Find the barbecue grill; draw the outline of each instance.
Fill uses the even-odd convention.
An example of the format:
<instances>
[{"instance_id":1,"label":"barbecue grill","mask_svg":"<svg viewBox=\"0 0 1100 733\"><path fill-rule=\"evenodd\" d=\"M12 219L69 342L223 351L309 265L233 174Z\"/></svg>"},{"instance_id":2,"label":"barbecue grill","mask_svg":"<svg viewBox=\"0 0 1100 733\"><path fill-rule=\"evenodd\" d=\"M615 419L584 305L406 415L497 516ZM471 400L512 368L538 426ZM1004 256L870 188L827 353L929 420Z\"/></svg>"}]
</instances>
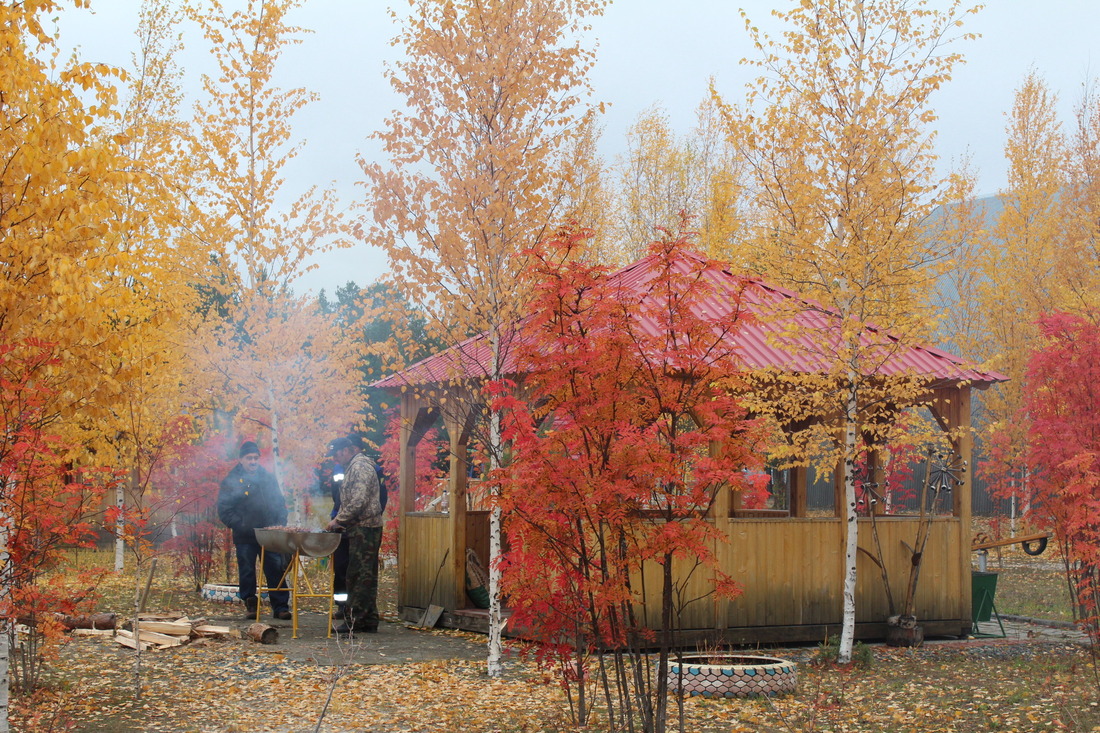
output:
<instances>
[{"instance_id":1,"label":"barbecue grill","mask_svg":"<svg viewBox=\"0 0 1100 733\"><path fill-rule=\"evenodd\" d=\"M254 530L257 541L261 547L261 568L263 564L264 553L268 551L277 552L287 555L289 560L286 570L276 587L257 587L258 592L289 589L291 593L292 638L298 638L298 598L328 598L328 636L331 637L334 604L333 595L333 566L331 562L327 564L327 586L315 590L303 566L303 558L322 558L331 555L339 545L341 538L340 533L276 528L262 528ZM259 621L259 605L255 620Z\"/></svg>"}]
</instances>

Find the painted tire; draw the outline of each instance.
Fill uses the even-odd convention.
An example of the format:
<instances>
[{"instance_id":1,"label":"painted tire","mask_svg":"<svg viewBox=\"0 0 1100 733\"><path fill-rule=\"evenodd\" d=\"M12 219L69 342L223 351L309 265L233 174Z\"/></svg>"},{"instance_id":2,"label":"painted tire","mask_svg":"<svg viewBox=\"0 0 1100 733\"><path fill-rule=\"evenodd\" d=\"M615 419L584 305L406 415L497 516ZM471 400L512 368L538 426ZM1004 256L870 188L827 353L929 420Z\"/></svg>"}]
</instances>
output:
<instances>
[{"instance_id":1,"label":"painted tire","mask_svg":"<svg viewBox=\"0 0 1100 733\"><path fill-rule=\"evenodd\" d=\"M724 654L714 655L694 654L683 656L682 671L683 691L685 695L715 698L728 698L762 696L774 696L794 692L797 686L796 663L777 658L755 655ZM680 689L681 663L670 659L668 677L669 689L674 692Z\"/></svg>"}]
</instances>

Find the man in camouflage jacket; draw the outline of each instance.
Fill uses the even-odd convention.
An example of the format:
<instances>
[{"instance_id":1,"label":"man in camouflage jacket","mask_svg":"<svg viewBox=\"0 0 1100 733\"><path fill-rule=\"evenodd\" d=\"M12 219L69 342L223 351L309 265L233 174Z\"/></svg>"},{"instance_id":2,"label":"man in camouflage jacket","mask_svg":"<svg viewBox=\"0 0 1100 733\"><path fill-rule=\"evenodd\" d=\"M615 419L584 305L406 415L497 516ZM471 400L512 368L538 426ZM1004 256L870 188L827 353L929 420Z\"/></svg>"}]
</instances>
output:
<instances>
[{"instance_id":1,"label":"man in camouflage jacket","mask_svg":"<svg viewBox=\"0 0 1100 733\"><path fill-rule=\"evenodd\" d=\"M370 458L363 453L361 444L348 438L339 438L330 443L330 453L345 469L343 482L340 491L340 509L327 527L328 531L343 531L349 538L349 559L346 580L348 596L345 613L346 623L336 629L338 633L373 633L378 631L379 616L377 605L377 593L379 554L383 528L380 488L376 470Z\"/></svg>"}]
</instances>

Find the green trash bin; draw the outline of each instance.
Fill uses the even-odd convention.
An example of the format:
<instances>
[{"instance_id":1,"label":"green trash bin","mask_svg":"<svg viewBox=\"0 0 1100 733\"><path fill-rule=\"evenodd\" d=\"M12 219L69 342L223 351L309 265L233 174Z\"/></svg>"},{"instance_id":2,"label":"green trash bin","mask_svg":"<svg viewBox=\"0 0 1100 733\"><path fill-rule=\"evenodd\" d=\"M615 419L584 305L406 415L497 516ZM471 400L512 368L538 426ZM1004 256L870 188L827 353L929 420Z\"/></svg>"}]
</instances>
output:
<instances>
[{"instance_id":1,"label":"green trash bin","mask_svg":"<svg viewBox=\"0 0 1100 733\"><path fill-rule=\"evenodd\" d=\"M973 571L972 576L972 619L975 623L991 621L997 583L998 573Z\"/></svg>"}]
</instances>

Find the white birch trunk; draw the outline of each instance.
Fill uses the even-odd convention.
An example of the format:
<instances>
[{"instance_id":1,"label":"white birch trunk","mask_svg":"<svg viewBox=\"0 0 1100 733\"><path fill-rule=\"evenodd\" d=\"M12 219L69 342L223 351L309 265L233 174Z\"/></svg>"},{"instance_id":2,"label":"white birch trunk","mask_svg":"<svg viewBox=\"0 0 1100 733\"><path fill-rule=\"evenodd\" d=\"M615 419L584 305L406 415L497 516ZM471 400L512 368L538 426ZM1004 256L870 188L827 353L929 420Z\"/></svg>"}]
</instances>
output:
<instances>
[{"instance_id":1,"label":"white birch trunk","mask_svg":"<svg viewBox=\"0 0 1100 733\"><path fill-rule=\"evenodd\" d=\"M1016 509L1017 499L1014 490L1010 498L1010 536L1014 537L1017 531L1016 522L1017 514Z\"/></svg>"},{"instance_id":2,"label":"white birch trunk","mask_svg":"<svg viewBox=\"0 0 1100 733\"><path fill-rule=\"evenodd\" d=\"M1030 515L1032 499L1030 480L1030 471L1025 468L1022 481L1022 490L1024 502L1021 511L1021 518L1026 518Z\"/></svg>"},{"instance_id":3,"label":"white birch trunk","mask_svg":"<svg viewBox=\"0 0 1100 733\"><path fill-rule=\"evenodd\" d=\"M490 566L488 570L489 579L490 604L487 673L491 677L499 678L503 676L502 653L502 637L503 627L500 595L501 575L500 565L497 561L501 554L502 516L499 506L494 505L490 514Z\"/></svg>"},{"instance_id":4,"label":"white birch trunk","mask_svg":"<svg viewBox=\"0 0 1100 733\"><path fill-rule=\"evenodd\" d=\"M487 652L487 673L490 678L498 678L503 676L502 654L502 634L503 630L500 585L501 581L500 558L502 547L502 516L500 508L494 500L490 515L489 558L489 593L490 597L488 647ZM502 445L501 416L499 410L491 409L489 415L489 467L491 471L499 466ZM495 328L492 333L492 373L496 378L499 374L501 361L499 334ZM493 489L494 497L497 489Z\"/></svg>"},{"instance_id":5,"label":"white birch trunk","mask_svg":"<svg viewBox=\"0 0 1100 733\"><path fill-rule=\"evenodd\" d=\"M9 729L10 669L10 642L12 630L11 621L4 621L0 629L0 733L8 733ZM6 511L0 511L0 601L7 601L11 591L11 570L10 566L11 558L8 545L10 536L9 531L9 520Z\"/></svg>"},{"instance_id":6,"label":"white birch trunk","mask_svg":"<svg viewBox=\"0 0 1100 733\"><path fill-rule=\"evenodd\" d=\"M842 628L838 651L838 662L842 664L851 662L854 644L856 608L855 599L857 575L858 521L856 509L855 484L856 417L858 389L854 374L850 374L850 383L846 411L843 472L844 488L845 550L845 569L843 583L843 605Z\"/></svg>"},{"instance_id":7,"label":"white birch trunk","mask_svg":"<svg viewBox=\"0 0 1100 733\"><path fill-rule=\"evenodd\" d=\"M116 530L114 570L120 573L124 568L125 546L125 519L124 515L125 505L125 485L120 481L116 486L116 494L115 501L118 512L116 523Z\"/></svg>"}]
</instances>

